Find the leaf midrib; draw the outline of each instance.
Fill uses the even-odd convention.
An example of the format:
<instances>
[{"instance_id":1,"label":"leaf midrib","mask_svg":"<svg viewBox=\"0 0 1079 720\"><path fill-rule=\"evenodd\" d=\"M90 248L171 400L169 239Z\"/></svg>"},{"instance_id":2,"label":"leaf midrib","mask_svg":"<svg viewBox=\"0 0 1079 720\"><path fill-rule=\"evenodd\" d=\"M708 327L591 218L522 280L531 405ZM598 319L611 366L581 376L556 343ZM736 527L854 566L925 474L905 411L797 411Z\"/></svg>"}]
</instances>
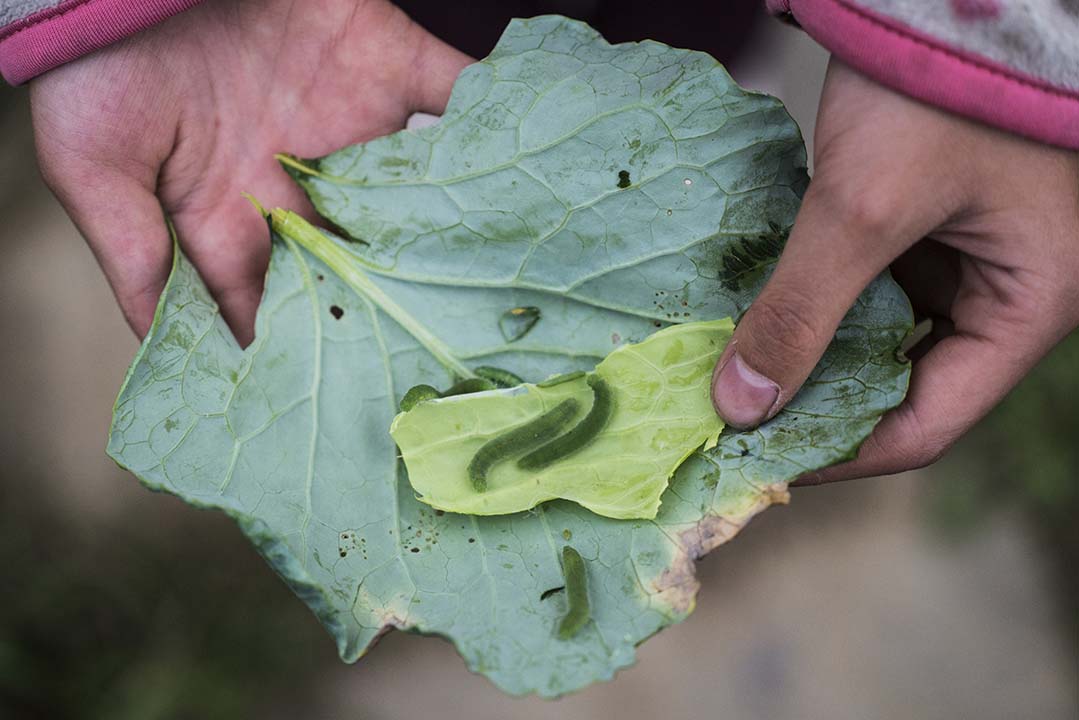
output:
<instances>
[{"instance_id":1,"label":"leaf midrib","mask_svg":"<svg viewBox=\"0 0 1079 720\"><path fill-rule=\"evenodd\" d=\"M461 362L446 344L373 282L360 267L356 257L327 238L318 230L291 211L276 209L271 213L271 220L275 231L293 240L325 264L359 295L378 307L403 328L448 370L460 378L475 378L475 374Z\"/></svg>"}]
</instances>

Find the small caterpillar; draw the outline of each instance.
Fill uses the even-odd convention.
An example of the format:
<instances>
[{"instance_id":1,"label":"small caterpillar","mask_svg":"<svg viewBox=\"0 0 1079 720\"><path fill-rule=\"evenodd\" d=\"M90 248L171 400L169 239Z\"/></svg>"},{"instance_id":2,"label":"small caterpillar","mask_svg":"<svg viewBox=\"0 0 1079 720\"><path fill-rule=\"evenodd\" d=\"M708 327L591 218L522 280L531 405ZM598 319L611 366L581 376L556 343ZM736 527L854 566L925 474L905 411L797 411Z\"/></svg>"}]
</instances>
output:
<instances>
[{"instance_id":1,"label":"small caterpillar","mask_svg":"<svg viewBox=\"0 0 1079 720\"><path fill-rule=\"evenodd\" d=\"M492 466L500 461L518 453L530 450L560 432L578 413L580 404L575 398L567 398L553 408L527 423L494 438L480 447L470 462L468 468L469 478L476 492L485 492L487 488L487 474Z\"/></svg>"},{"instance_id":2,"label":"small caterpillar","mask_svg":"<svg viewBox=\"0 0 1079 720\"><path fill-rule=\"evenodd\" d=\"M497 388L496 384L490 380L482 377L476 378L469 378L458 382L453 385L440 396L446 397L492 390Z\"/></svg>"},{"instance_id":3,"label":"small caterpillar","mask_svg":"<svg viewBox=\"0 0 1079 720\"><path fill-rule=\"evenodd\" d=\"M561 620L558 627L558 639L567 640L575 636L590 619L590 607L587 589L587 580L584 562L581 556L573 547L567 545L562 548L562 562L568 610Z\"/></svg>"},{"instance_id":4,"label":"small caterpillar","mask_svg":"<svg viewBox=\"0 0 1079 720\"><path fill-rule=\"evenodd\" d=\"M518 376L508 371L499 368L487 366L481 366L474 369L475 373L482 378L490 381L500 388L508 388L523 384L524 381Z\"/></svg>"},{"instance_id":5,"label":"small caterpillar","mask_svg":"<svg viewBox=\"0 0 1079 720\"><path fill-rule=\"evenodd\" d=\"M586 373L580 370L556 375L549 378L536 384L537 387L546 388L554 386L577 379L584 376Z\"/></svg>"},{"instance_id":6,"label":"small caterpillar","mask_svg":"<svg viewBox=\"0 0 1079 720\"><path fill-rule=\"evenodd\" d=\"M570 430L522 457L517 462L517 466L522 469L531 471L540 470L584 448L599 434L606 425L613 410L613 398L607 383L601 378L595 375L590 375L587 382L593 391L593 404L587 415Z\"/></svg>"},{"instance_id":7,"label":"small caterpillar","mask_svg":"<svg viewBox=\"0 0 1079 720\"><path fill-rule=\"evenodd\" d=\"M400 403L400 408L402 412L407 412L421 402L428 400L437 398L441 396L437 389L429 385L423 384L419 384L409 389L405 394Z\"/></svg>"}]
</instances>

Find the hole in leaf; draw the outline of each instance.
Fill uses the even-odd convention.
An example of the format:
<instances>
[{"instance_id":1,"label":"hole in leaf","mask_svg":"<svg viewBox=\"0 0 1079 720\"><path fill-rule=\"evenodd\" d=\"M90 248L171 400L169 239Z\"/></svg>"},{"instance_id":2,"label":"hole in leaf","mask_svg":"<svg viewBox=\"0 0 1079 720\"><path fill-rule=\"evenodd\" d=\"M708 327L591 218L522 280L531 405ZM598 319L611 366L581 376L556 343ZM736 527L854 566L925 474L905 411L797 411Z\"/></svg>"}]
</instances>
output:
<instances>
[{"instance_id":1,"label":"hole in leaf","mask_svg":"<svg viewBox=\"0 0 1079 720\"><path fill-rule=\"evenodd\" d=\"M541 317L541 311L537 306L514 307L503 313L499 321L499 327L500 331L507 342L514 342L524 337L534 327Z\"/></svg>"}]
</instances>

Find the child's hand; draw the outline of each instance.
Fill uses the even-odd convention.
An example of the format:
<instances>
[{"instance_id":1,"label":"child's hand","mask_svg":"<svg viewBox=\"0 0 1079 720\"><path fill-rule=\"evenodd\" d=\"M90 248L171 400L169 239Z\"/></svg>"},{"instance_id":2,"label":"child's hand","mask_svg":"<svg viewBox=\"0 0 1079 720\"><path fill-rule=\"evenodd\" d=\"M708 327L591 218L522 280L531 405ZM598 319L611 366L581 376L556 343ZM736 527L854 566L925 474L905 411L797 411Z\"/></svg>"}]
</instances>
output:
<instances>
[{"instance_id":1,"label":"child's hand","mask_svg":"<svg viewBox=\"0 0 1079 720\"><path fill-rule=\"evenodd\" d=\"M320 0L303 4L286 0L218 0L207 2L137 36L47 73L31 84L35 132L42 173L87 240L105 272L128 322L140 337L147 331L170 268L171 244L162 210L172 219L185 250L209 286L240 342L250 341L269 250L265 223L240 194L246 190L268 205L310 209L305 198L272 158L277 151L312 157L401 128L414 110L441 113L456 75L471 60L421 29L385 0Z\"/></svg>"},{"instance_id":2,"label":"child's hand","mask_svg":"<svg viewBox=\"0 0 1079 720\"><path fill-rule=\"evenodd\" d=\"M936 109L886 89L833 59L822 94L816 131L815 174L785 251L769 283L742 320L715 373L713 391L717 411L734 426L751 427L774 415L796 393L826 348L841 319L868 282L888 265L913 302L916 315L934 317L934 337L918 349L909 394L903 405L885 417L854 461L801 479L805 482L820 482L896 472L930 464L1000 400L1054 344L1079 324L1079 154L1028 141Z\"/></svg>"}]
</instances>

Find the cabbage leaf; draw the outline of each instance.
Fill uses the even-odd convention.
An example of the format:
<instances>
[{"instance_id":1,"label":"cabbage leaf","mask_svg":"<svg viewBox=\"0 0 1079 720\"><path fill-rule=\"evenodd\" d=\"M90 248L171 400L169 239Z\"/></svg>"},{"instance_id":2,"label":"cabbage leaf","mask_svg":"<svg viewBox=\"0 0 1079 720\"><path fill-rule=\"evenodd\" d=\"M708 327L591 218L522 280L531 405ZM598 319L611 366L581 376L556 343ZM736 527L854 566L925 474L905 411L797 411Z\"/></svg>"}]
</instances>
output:
<instances>
[{"instance_id":1,"label":"cabbage leaf","mask_svg":"<svg viewBox=\"0 0 1079 720\"><path fill-rule=\"evenodd\" d=\"M252 345L240 349L193 266L178 250L151 328L126 376L115 407L107 452L149 487L228 513L333 636L343 659L353 662L390 628L446 637L470 667L509 692L555 696L607 678L633 661L638 643L691 612L697 592L693 561L735 534L756 512L787 499L787 483L802 473L850 458L884 413L902 401L910 370L896 350L912 325L909 304L890 277L880 276L858 299L803 389L775 419L750 433L725 429L714 448L694 453L675 471L655 519L616 520L560 499L521 513L484 517L439 511L417 500L388 430L406 389L424 383L443 388L493 365L532 383L557 373L591 370L613 350L672 324L741 316L770 274L807 184L804 147L796 126L777 99L740 89L710 56L650 42L610 45L586 25L557 16L512 21L491 56L461 73L439 125L379 138L318 160L285 161L320 211L345 237L319 231L288 212L272 213L272 252ZM590 619L570 640L557 639L566 598L545 592L564 583L559 552L570 543L587 564Z\"/></svg>"}]
</instances>

